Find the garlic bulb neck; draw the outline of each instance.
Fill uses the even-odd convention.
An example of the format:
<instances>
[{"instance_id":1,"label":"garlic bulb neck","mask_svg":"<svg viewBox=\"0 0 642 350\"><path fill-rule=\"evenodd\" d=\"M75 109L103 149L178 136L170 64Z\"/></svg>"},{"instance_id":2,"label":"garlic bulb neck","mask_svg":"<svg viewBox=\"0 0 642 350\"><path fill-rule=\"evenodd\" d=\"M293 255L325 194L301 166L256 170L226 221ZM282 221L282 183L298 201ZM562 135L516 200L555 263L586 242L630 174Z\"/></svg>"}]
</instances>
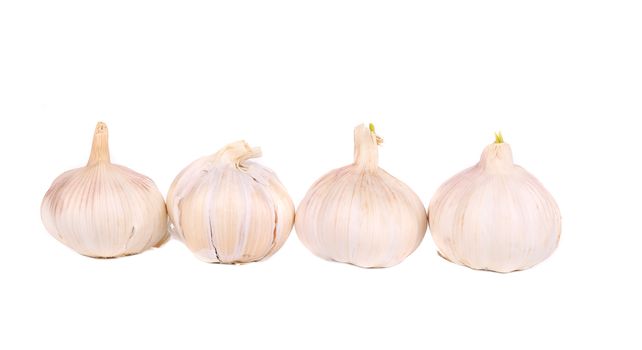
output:
<instances>
[{"instance_id":1,"label":"garlic bulb neck","mask_svg":"<svg viewBox=\"0 0 642 350\"><path fill-rule=\"evenodd\" d=\"M93 139L92 148L89 159L87 165L88 166L94 165L103 162L110 163L110 158L108 142L108 129L106 124L102 122L98 122L96 126L94 135Z\"/></svg>"},{"instance_id":2,"label":"garlic bulb neck","mask_svg":"<svg viewBox=\"0 0 642 350\"><path fill-rule=\"evenodd\" d=\"M247 142L243 141L238 141L228 145L214 155L215 160L224 162L233 163L237 168L241 167L242 163L248 159L261 157L262 153L259 147L252 148Z\"/></svg>"},{"instance_id":3,"label":"garlic bulb neck","mask_svg":"<svg viewBox=\"0 0 642 350\"><path fill-rule=\"evenodd\" d=\"M368 128L363 124L356 127L354 131L354 163L359 166L368 169L374 169L378 168L378 145L383 144L383 139L375 134L373 123Z\"/></svg>"},{"instance_id":4,"label":"garlic bulb neck","mask_svg":"<svg viewBox=\"0 0 642 350\"><path fill-rule=\"evenodd\" d=\"M502 172L510 169L514 166L512 152L510 145L502 142L497 144L497 142L487 146L482 153L479 165L485 170L493 172Z\"/></svg>"}]
</instances>

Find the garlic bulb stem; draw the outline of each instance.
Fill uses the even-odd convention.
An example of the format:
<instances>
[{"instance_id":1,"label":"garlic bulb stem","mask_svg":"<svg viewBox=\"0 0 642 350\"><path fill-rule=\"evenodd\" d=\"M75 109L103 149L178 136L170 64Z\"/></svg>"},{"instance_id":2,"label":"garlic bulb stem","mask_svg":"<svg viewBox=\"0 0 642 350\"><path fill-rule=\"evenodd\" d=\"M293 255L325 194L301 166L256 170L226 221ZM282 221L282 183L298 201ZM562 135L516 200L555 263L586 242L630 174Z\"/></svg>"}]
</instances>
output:
<instances>
[{"instance_id":1,"label":"garlic bulb stem","mask_svg":"<svg viewBox=\"0 0 642 350\"><path fill-rule=\"evenodd\" d=\"M261 157L262 155L261 149L258 147L253 148L249 146L246 142L242 141L237 141L226 146L219 152L214 156L214 159L219 160L225 162L233 163L237 168L240 168L243 162L249 159Z\"/></svg>"},{"instance_id":2,"label":"garlic bulb stem","mask_svg":"<svg viewBox=\"0 0 642 350\"><path fill-rule=\"evenodd\" d=\"M357 127L354 131L354 164L367 169L378 169L378 146L383 143L383 139L375 134L373 123L369 128L363 127Z\"/></svg>"},{"instance_id":3,"label":"garlic bulb stem","mask_svg":"<svg viewBox=\"0 0 642 350\"><path fill-rule=\"evenodd\" d=\"M90 156L87 164L88 166L96 164L102 162L110 163L110 157L108 141L108 129L106 124L102 122L98 122L95 129Z\"/></svg>"},{"instance_id":4,"label":"garlic bulb stem","mask_svg":"<svg viewBox=\"0 0 642 350\"><path fill-rule=\"evenodd\" d=\"M493 143L486 147L482 153L479 164L483 170L495 173L499 173L509 171L511 171L514 166L512 152L510 145L502 142L503 143Z\"/></svg>"}]
</instances>

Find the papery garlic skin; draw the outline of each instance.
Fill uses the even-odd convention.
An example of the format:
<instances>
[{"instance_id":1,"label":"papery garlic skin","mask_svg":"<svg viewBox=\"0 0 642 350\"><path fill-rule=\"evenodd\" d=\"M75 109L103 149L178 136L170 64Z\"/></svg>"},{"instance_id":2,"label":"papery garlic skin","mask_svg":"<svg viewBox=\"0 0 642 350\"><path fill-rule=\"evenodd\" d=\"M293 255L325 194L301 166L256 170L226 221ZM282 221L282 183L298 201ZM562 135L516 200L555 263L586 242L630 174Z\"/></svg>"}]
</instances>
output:
<instances>
[{"instance_id":1,"label":"papery garlic skin","mask_svg":"<svg viewBox=\"0 0 642 350\"><path fill-rule=\"evenodd\" d=\"M261 153L260 148L252 148L243 140L228 145L213 155L201 158L188 166L176 177L168 193L167 202L173 234L187 245L195 255L206 262L231 264L254 262L268 258L281 248L291 232L294 220L294 205L286 190L272 171L265 167L247 159L260 157Z\"/></svg>"},{"instance_id":2,"label":"papery garlic skin","mask_svg":"<svg viewBox=\"0 0 642 350\"><path fill-rule=\"evenodd\" d=\"M83 255L99 258L110 258L136 254L154 246L158 246L165 242L169 236L167 232L167 219L165 203L161 194L152 180L128 168L110 163L107 126L103 123L97 123L90 158L86 167L70 170L57 177L45 195L41 207L42 221L48 232L64 244Z\"/></svg>"},{"instance_id":3,"label":"papery garlic skin","mask_svg":"<svg viewBox=\"0 0 642 350\"><path fill-rule=\"evenodd\" d=\"M506 272L528 269L549 257L557 247L561 231L561 215L555 200L536 178L521 167L514 164L510 146L498 135L497 142L486 147L478 164L456 175L441 186L433 197L428 210L430 231L441 255L450 261L476 269Z\"/></svg>"},{"instance_id":4,"label":"papery garlic skin","mask_svg":"<svg viewBox=\"0 0 642 350\"><path fill-rule=\"evenodd\" d=\"M359 125L354 130L355 146L355 160L354 164L334 170L319 179L309 190L297 210L295 225L297 234L302 243L315 254L324 259L347 263L363 267L391 267L401 262L416 249L424 237L427 226L427 219L424 206L419 198L408 186L378 167L378 152L377 147L383 140L374 133L374 127Z\"/></svg>"}]
</instances>

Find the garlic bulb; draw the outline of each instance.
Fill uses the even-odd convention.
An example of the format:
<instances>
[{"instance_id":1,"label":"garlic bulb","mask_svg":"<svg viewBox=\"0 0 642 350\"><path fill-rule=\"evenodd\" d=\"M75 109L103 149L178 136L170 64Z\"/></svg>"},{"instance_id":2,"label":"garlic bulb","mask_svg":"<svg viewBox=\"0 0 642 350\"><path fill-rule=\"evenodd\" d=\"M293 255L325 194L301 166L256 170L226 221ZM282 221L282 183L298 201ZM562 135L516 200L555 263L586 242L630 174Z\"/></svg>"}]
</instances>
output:
<instances>
[{"instance_id":1,"label":"garlic bulb","mask_svg":"<svg viewBox=\"0 0 642 350\"><path fill-rule=\"evenodd\" d=\"M510 146L503 142L502 134L496 134L496 142L486 147L478 164L456 175L441 186L431 201L428 212L431 233L441 255L450 261L476 269L489 270L499 272L508 272L530 268L550 256L557 247L561 231L561 221L560 212L553 198L537 179L521 167L514 164Z\"/></svg>"},{"instance_id":2,"label":"garlic bulb","mask_svg":"<svg viewBox=\"0 0 642 350\"><path fill-rule=\"evenodd\" d=\"M167 202L171 223L171 229L175 236L184 242L195 255L204 261L219 263L244 263L262 260L274 254L285 242L292 228L294 219L294 206L286 190L272 171L261 165L247 160L261 156L260 148L251 148L244 140L230 144L211 156L204 157L190 164L177 176L170 188L167 198Z\"/></svg>"},{"instance_id":3,"label":"garlic bulb","mask_svg":"<svg viewBox=\"0 0 642 350\"><path fill-rule=\"evenodd\" d=\"M354 163L332 171L321 178L312 186L299 206L295 223L298 236L305 246L317 255L325 259L352 264L363 267L388 267L398 264L415 250L423 238L427 227L427 219L424 206L416 194L406 185L378 167L378 146L383 140L375 134L373 124L369 128L364 125L357 126L354 131Z\"/></svg>"},{"instance_id":4,"label":"garlic bulb","mask_svg":"<svg viewBox=\"0 0 642 350\"><path fill-rule=\"evenodd\" d=\"M96 127L89 161L85 167L68 171L56 178L44 197L41 208L42 221L48 232L64 244L83 255L100 258L108 258L136 254L154 246L159 246L168 239L166 207L162 196L152 180L127 168L110 163L107 126L100 121Z\"/></svg>"}]
</instances>

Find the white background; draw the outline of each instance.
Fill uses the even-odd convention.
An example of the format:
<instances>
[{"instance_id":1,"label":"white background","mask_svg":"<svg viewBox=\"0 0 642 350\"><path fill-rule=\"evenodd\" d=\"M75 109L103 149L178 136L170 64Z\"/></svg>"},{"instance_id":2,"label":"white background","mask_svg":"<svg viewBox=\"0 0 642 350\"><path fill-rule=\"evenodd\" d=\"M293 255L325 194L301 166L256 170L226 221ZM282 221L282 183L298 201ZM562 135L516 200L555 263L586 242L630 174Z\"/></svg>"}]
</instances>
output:
<instances>
[{"instance_id":1,"label":"white background","mask_svg":"<svg viewBox=\"0 0 642 350\"><path fill-rule=\"evenodd\" d=\"M548 349L553 348L641 348L641 303L641 128L636 125L642 115L642 9L639 1L305 1L124 1L0 1L0 133L3 227L0 248L0 349L207 348L375 349L430 348ZM293 232L284 248L268 261L238 267L200 263L178 240L136 256L109 260L95 260L78 255L49 236L40 222L39 203L52 180L65 170L85 165L96 121L109 123L112 161L152 177L164 195L175 175L192 160L215 151L227 143L242 138L264 150L261 162L275 170L297 204L314 181L329 170L352 162L352 130L357 123L373 121L385 141L380 150L380 166L411 186L427 205L437 187L458 171L473 164L499 129L513 148L515 161L537 176L557 200L564 216L560 247L550 259L528 271L506 274L473 271L438 258L429 231L418 251L394 268L369 270L320 260L304 248Z\"/></svg>"}]
</instances>

